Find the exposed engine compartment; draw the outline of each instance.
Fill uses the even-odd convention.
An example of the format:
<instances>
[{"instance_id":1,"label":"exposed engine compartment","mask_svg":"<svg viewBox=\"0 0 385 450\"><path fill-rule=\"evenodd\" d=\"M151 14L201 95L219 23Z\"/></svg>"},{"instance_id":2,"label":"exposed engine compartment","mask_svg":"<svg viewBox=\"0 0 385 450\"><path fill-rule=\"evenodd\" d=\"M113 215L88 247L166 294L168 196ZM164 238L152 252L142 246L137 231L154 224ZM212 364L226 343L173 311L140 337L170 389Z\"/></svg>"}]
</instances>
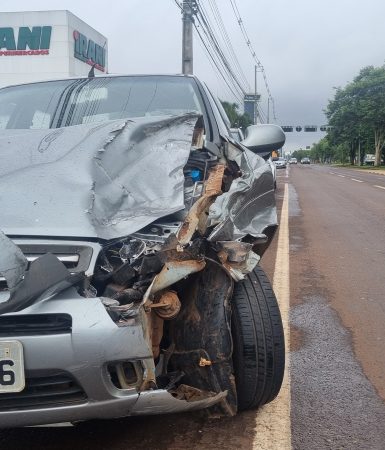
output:
<instances>
[{"instance_id":1,"label":"exposed engine compartment","mask_svg":"<svg viewBox=\"0 0 385 450\"><path fill-rule=\"evenodd\" d=\"M225 143L219 156L206 149L201 118L193 120L188 116L175 122L180 132L180 124L192 126L192 138L188 160L183 167L183 187L177 179L172 187L183 192L183 207L165 216L157 212L159 218L127 236L119 235L110 239L97 239L99 250L93 249L94 258L89 257L87 270L69 266L67 259L50 255L49 251L41 256L27 260L19 248L4 235L0 235L0 272L8 283L9 300L0 302L0 314L25 308L34 303L51 297L73 285L82 297L100 299L111 318L119 327L128 327L134 323L141 322L146 341L153 355L153 359L134 363L130 370L123 363L112 371L116 383L122 389L133 384L140 391L162 387L184 398L198 396L203 392L227 392L226 400L222 399L222 410L233 415L236 410L236 399L231 360L232 345L230 325L231 315L230 302L234 280L239 281L256 266L276 227L276 217L272 173L264 160L246 149L239 148L229 142ZM114 131L103 152L108 153L108 148L126 128L122 127ZM36 273L44 274L45 282L37 287ZM116 225L116 221L107 217L101 226ZM159 129L172 126L172 122L156 124ZM93 201L95 205L97 189L93 187ZM156 166L152 169L152 176L157 177ZM110 193L104 191L103 195L110 201ZM157 127L151 122L150 130Z\"/></svg>"}]
</instances>

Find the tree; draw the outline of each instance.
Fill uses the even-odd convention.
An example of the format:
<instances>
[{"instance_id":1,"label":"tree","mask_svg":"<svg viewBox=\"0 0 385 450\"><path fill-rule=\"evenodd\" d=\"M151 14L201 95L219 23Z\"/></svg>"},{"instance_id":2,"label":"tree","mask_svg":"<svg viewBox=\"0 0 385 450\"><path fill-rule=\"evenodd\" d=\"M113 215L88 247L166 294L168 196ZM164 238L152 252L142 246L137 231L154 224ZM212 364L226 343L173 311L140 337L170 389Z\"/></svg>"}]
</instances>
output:
<instances>
[{"instance_id":1,"label":"tree","mask_svg":"<svg viewBox=\"0 0 385 450\"><path fill-rule=\"evenodd\" d=\"M306 150L300 149L292 152L291 157L293 157L297 159L299 162L302 158L306 157L309 157L309 159L311 155L311 151L310 150Z\"/></svg>"},{"instance_id":2,"label":"tree","mask_svg":"<svg viewBox=\"0 0 385 450\"><path fill-rule=\"evenodd\" d=\"M385 66L377 67L369 66L362 69L358 75L344 88L337 88L334 99L330 101L326 110L326 114L329 121L329 125L333 127L329 134L332 141L337 144L349 144L350 162L354 163L356 151L363 141L369 142L371 134L374 138L375 156L375 166L381 165L381 153L385 143Z\"/></svg>"},{"instance_id":3,"label":"tree","mask_svg":"<svg viewBox=\"0 0 385 450\"><path fill-rule=\"evenodd\" d=\"M252 124L252 121L247 113L239 114L239 105L235 103L231 103L224 101L220 101L230 121L232 127L245 129Z\"/></svg>"},{"instance_id":4,"label":"tree","mask_svg":"<svg viewBox=\"0 0 385 450\"><path fill-rule=\"evenodd\" d=\"M335 147L331 145L329 141L327 135L317 143L312 146L310 154L311 159L318 162L325 163L330 163L335 160L336 152Z\"/></svg>"}]
</instances>

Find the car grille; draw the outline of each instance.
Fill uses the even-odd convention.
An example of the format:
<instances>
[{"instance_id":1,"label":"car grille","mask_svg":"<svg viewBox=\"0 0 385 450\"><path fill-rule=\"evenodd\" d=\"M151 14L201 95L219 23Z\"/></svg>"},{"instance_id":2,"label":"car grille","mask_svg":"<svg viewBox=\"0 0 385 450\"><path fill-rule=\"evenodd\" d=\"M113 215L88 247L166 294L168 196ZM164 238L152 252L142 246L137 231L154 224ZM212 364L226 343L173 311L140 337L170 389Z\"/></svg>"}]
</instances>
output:
<instances>
[{"instance_id":1,"label":"car grille","mask_svg":"<svg viewBox=\"0 0 385 450\"><path fill-rule=\"evenodd\" d=\"M80 273L84 272L87 277L93 274L95 263L101 249L101 244L89 242L63 241L54 240L22 239L14 238L13 241L21 250L29 263L31 263L43 255L50 253L55 255L65 266L71 273ZM0 301L4 301L9 298L4 295L9 294L7 284L5 278L0 273L0 293L4 294L3 299L0 294Z\"/></svg>"},{"instance_id":2,"label":"car grille","mask_svg":"<svg viewBox=\"0 0 385 450\"><path fill-rule=\"evenodd\" d=\"M46 253L52 253L63 263L70 272L85 272L89 267L93 252L92 246L79 244L59 243L25 242L24 240L17 240L13 241L17 244L24 254L27 259L30 263Z\"/></svg>"},{"instance_id":3,"label":"car grille","mask_svg":"<svg viewBox=\"0 0 385 450\"><path fill-rule=\"evenodd\" d=\"M61 313L59 314L37 314L0 316L0 337L24 336L39 335L45 335L71 333L72 327L72 317L67 314Z\"/></svg>"},{"instance_id":4,"label":"car grille","mask_svg":"<svg viewBox=\"0 0 385 450\"><path fill-rule=\"evenodd\" d=\"M87 400L87 396L81 387L67 374L63 372L46 376L36 376L26 377L26 387L22 392L14 393L0 394L0 411L7 411L25 409L30 409L54 407L77 403L82 403Z\"/></svg>"}]
</instances>

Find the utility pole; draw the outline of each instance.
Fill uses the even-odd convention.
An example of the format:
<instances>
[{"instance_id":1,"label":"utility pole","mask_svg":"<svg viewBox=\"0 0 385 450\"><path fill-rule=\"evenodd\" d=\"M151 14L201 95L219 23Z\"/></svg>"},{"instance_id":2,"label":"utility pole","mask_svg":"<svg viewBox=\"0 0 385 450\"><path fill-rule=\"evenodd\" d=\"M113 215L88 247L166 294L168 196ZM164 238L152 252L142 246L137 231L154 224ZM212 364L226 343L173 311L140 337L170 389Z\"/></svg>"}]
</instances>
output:
<instances>
[{"instance_id":1,"label":"utility pole","mask_svg":"<svg viewBox=\"0 0 385 450\"><path fill-rule=\"evenodd\" d=\"M254 124L257 124L258 122L258 99L257 94L257 65L255 65L255 99L254 116Z\"/></svg>"},{"instance_id":2,"label":"utility pole","mask_svg":"<svg viewBox=\"0 0 385 450\"><path fill-rule=\"evenodd\" d=\"M359 132L358 141L358 166L361 166L361 136Z\"/></svg>"},{"instance_id":3,"label":"utility pole","mask_svg":"<svg viewBox=\"0 0 385 450\"><path fill-rule=\"evenodd\" d=\"M182 10L183 12L183 19L182 17L183 24L182 47L182 74L193 74L193 27L194 19L193 17L196 11L196 5L195 0L183 0Z\"/></svg>"}]
</instances>

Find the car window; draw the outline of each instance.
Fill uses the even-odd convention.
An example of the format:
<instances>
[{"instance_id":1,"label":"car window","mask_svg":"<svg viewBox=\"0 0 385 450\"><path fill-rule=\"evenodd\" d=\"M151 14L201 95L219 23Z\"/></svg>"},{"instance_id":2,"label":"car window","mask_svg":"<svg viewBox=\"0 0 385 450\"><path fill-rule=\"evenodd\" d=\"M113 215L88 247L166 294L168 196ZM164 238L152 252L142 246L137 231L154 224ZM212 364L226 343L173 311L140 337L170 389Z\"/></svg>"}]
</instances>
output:
<instances>
[{"instance_id":1,"label":"car window","mask_svg":"<svg viewBox=\"0 0 385 450\"><path fill-rule=\"evenodd\" d=\"M12 102L8 102L1 105L0 106L0 129L2 129L6 128L11 116L13 113L16 106L16 104Z\"/></svg>"},{"instance_id":2,"label":"car window","mask_svg":"<svg viewBox=\"0 0 385 450\"><path fill-rule=\"evenodd\" d=\"M203 113L202 102L195 86L195 81L190 78L159 76L143 76L141 77L121 77L55 81L10 87L0 90L0 127L11 129L45 129L131 117L145 117L165 115L178 115L190 112Z\"/></svg>"}]
</instances>

